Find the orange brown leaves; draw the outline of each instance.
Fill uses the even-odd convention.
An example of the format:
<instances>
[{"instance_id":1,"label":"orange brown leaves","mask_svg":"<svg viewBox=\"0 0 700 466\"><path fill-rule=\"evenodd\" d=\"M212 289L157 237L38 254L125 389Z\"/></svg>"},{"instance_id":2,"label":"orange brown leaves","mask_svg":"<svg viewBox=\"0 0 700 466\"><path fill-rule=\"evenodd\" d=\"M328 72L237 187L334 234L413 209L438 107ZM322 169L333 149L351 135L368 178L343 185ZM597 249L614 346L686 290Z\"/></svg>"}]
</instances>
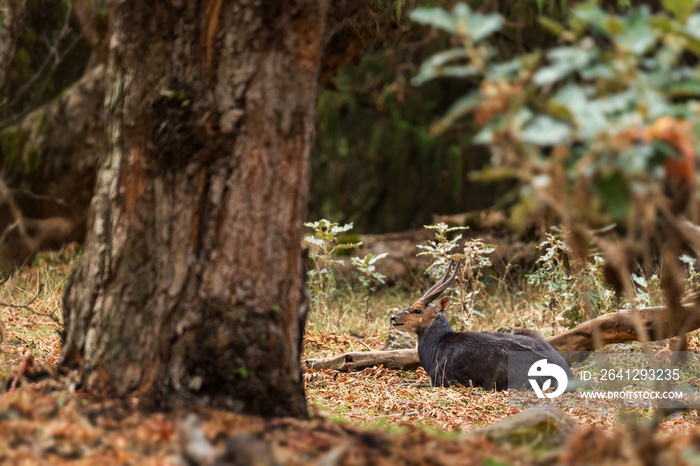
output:
<instances>
[{"instance_id":1,"label":"orange brown leaves","mask_svg":"<svg viewBox=\"0 0 700 466\"><path fill-rule=\"evenodd\" d=\"M481 83L480 90L482 100L475 113L475 122L479 125L483 125L506 110L511 100L522 92L522 88L520 85L512 84L502 80L497 81L485 81Z\"/></svg>"},{"instance_id":2,"label":"orange brown leaves","mask_svg":"<svg viewBox=\"0 0 700 466\"><path fill-rule=\"evenodd\" d=\"M31 372L35 370L34 363L34 356L30 353L26 353L21 359L18 365L12 369L12 373L13 379L9 391L11 393L15 391L18 382L20 378Z\"/></svg>"},{"instance_id":3,"label":"orange brown leaves","mask_svg":"<svg viewBox=\"0 0 700 466\"><path fill-rule=\"evenodd\" d=\"M682 156L680 160L667 157L664 161L664 167L668 175L682 177L686 182L691 182L694 169L694 164L697 157L694 141L692 124L688 121L665 116L656 120L651 126L626 130L619 134L615 142L618 148L624 148L636 142L648 144L655 140L662 141L668 144L680 152Z\"/></svg>"}]
</instances>

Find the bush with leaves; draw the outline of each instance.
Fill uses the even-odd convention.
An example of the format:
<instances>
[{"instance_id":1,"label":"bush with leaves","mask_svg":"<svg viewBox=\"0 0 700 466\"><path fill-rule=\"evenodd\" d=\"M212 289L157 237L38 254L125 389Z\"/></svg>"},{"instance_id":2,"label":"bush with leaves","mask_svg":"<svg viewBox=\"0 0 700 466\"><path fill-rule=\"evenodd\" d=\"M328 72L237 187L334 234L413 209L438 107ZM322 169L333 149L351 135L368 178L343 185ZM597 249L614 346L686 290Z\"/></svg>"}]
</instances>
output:
<instances>
[{"instance_id":1,"label":"bush with leaves","mask_svg":"<svg viewBox=\"0 0 700 466\"><path fill-rule=\"evenodd\" d=\"M360 247L363 243L340 243L339 234L349 231L353 226L352 222L342 226L337 223L324 219L314 222L306 222L305 226L313 229L313 235L305 237L305 241L318 249L309 253L314 266L308 273L308 282L312 304L322 306L324 310L327 309L327 295L336 289L336 280L332 265L337 264L344 264L343 260L336 258L339 251Z\"/></svg>"},{"instance_id":2,"label":"bush with leaves","mask_svg":"<svg viewBox=\"0 0 700 466\"><path fill-rule=\"evenodd\" d=\"M465 240L464 245L461 252L452 252L459 247L459 242L462 238L462 233L450 238L450 233L465 230L469 227L451 227L442 222L432 225L427 225L423 227L435 231L435 238L426 245L416 245L423 251L418 254L431 257L432 261L426 272L433 280L440 279L450 261L463 260L457 276L458 288L455 292L460 304L459 322L464 329L471 327L473 313L483 317L483 314L473 308L478 296L485 286L481 283L482 269L491 265L488 255L496 249L493 245L487 244L480 238Z\"/></svg>"},{"instance_id":3,"label":"bush with leaves","mask_svg":"<svg viewBox=\"0 0 700 466\"><path fill-rule=\"evenodd\" d=\"M536 51L504 60L487 40L505 24L498 13L480 14L461 2L450 12L440 8L418 8L409 15L419 23L432 25L454 36L457 46L425 60L413 82L417 84L439 77L467 78L479 82L478 88L458 100L432 128L434 134L443 131L468 114L483 128L475 139L491 147L493 165L475 177L519 179L519 202L511 214L516 223L526 224L533 210L547 210L574 233L570 238L573 251L584 251L594 243L617 274L630 276L628 251L640 251L650 267L654 251L660 251L669 259L663 262L669 276L678 277L677 260L683 240L700 246L700 238L685 226L686 219L698 224L697 192L693 190L698 142L695 136L700 128L700 75L694 65L700 52L700 13L695 13L695 0L662 0L666 11L652 12L648 5L637 6L624 15L607 12L594 2L579 3L569 11L564 24L542 17L540 23L559 38L560 46ZM624 225L624 235L613 238L596 236L595 229L613 223ZM634 282L624 278L625 298L634 300ZM677 302L680 298L668 287L667 298Z\"/></svg>"},{"instance_id":4,"label":"bush with leaves","mask_svg":"<svg viewBox=\"0 0 700 466\"><path fill-rule=\"evenodd\" d=\"M384 284L385 276L376 270L376 263L388 255L388 253L383 253L376 255L369 253L362 258L356 257L351 257L351 263L359 270L358 279L365 292L365 318L369 319L369 304L371 295L375 290L377 284Z\"/></svg>"},{"instance_id":5,"label":"bush with leaves","mask_svg":"<svg viewBox=\"0 0 700 466\"><path fill-rule=\"evenodd\" d=\"M527 275L528 284L535 286L539 293L533 301L533 305L542 309L544 321L547 310L551 312L550 322L554 328L561 323L570 328L586 320L597 317L602 309L615 309L616 300L613 291L605 282L602 257L598 251L590 251L582 261L577 258L566 241L566 231L558 227L552 227L551 232L546 233L546 237L538 246L543 253L536 262L537 267L535 271Z\"/></svg>"}]
</instances>

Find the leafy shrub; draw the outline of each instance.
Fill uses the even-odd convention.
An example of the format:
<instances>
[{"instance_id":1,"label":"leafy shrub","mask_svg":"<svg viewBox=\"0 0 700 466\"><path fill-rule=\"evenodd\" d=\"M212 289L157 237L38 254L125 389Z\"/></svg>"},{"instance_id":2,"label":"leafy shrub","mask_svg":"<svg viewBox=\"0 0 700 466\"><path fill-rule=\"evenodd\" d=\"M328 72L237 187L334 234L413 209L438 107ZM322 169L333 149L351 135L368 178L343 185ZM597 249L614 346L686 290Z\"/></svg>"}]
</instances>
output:
<instances>
[{"instance_id":1,"label":"leafy shrub","mask_svg":"<svg viewBox=\"0 0 700 466\"><path fill-rule=\"evenodd\" d=\"M312 305L320 305L323 309L327 309L327 295L334 292L336 287L336 280L332 265L337 264L343 264L343 260L336 257L340 251L361 247L362 243L339 243L339 234L349 231L353 227L352 223L341 226L337 223L324 219L318 221L304 223L305 226L313 229L313 235L305 237L305 241L316 247L318 249L309 253L314 267L308 274L308 283Z\"/></svg>"},{"instance_id":2,"label":"leafy shrub","mask_svg":"<svg viewBox=\"0 0 700 466\"><path fill-rule=\"evenodd\" d=\"M459 242L462 238L462 233L450 238L450 233L465 230L469 227L450 227L443 222L432 225L423 226L435 231L435 238L426 245L418 245L417 247L424 250L417 255L425 255L432 258L431 264L426 271L433 281L440 279L450 261L463 260L457 276L458 289L454 292L460 304L459 322L464 329L471 326L473 314L484 316L473 307L478 295L483 291L484 286L480 279L482 275L482 269L491 265L488 255L494 251L494 246L483 242L480 238L465 240L461 252L453 252L454 249L459 247Z\"/></svg>"},{"instance_id":3,"label":"leafy shrub","mask_svg":"<svg viewBox=\"0 0 700 466\"><path fill-rule=\"evenodd\" d=\"M366 294L365 299L365 318L369 318L369 303L371 294L375 289L375 283L380 284L385 284L384 280L385 276L377 271L375 264L389 254L387 253L383 253L376 255L369 253L362 258L354 257L351 258L351 263L359 270L358 279Z\"/></svg>"},{"instance_id":4,"label":"leafy shrub","mask_svg":"<svg viewBox=\"0 0 700 466\"><path fill-rule=\"evenodd\" d=\"M519 202L511 212L515 223L528 224L532 210L546 210L564 224L585 247L594 243L620 275L629 274L625 250L649 251L652 245L661 245L669 235L682 235L686 241L698 241L681 225L683 212L697 217L697 194L693 189L698 142L695 136L700 128L700 77L694 64L700 54L700 16L693 0L667 0L662 2L667 11L652 12L648 5L637 6L624 15L606 12L593 1L574 5L564 23L541 17L541 24L558 37L561 45L545 50L537 50L504 61L487 39L503 27L504 19L497 13L481 14L460 3L450 12L440 8L417 8L409 16L419 23L432 25L454 36L457 46L434 55L424 62L413 81L416 85L442 76L478 81L478 87L456 101L443 118L433 124L432 133L440 133L468 114L483 128L475 139L490 146L493 165L474 178L512 178L520 181ZM615 223L625 225L626 235L611 243L597 238L595 229ZM634 300L634 284L625 279L625 296L628 301ZM680 251L676 245L669 257L679 257Z\"/></svg>"}]
</instances>

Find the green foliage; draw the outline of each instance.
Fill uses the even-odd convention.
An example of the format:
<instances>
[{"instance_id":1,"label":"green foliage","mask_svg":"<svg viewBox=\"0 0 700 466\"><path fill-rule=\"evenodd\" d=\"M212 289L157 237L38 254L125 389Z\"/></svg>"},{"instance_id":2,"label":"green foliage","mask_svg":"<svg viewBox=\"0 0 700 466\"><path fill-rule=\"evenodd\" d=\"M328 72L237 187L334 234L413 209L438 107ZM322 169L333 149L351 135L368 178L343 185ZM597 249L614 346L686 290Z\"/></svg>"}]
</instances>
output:
<instances>
[{"instance_id":1,"label":"green foliage","mask_svg":"<svg viewBox=\"0 0 700 466\"><path fill-rule=\"evenodd\" d=\"M604 261L598 251L592 251L582 260L577 260L566 242L567 233L559 227L553 227L552 232L546 234L546 239L540 243L539 248L543 253L537 260L537 270L527 275L528 283L537 287L538 292L532 304L543 312L550 311L550 320L554 325L563 324L570 328L584 321L598 316L602 310L613 309L616 300L613 291L605 282L603 270Z\"/></svg>"},{"instance_id":2,"label":"green foliage","mask_svg":"<svg viewBox=\"0 0 700 466\"><path fill-rule=\"evenodd\" d=\"M409 229L430 222L433 212L464 212L492 204L496 190L501 186L470 183L466 180L467 172L483 167L488 155L484 149L468 147L477 128L470 124L460 124L460 131L434 136L429 131L429 124L450 105L455 94L463 92L471 84L458 82L447 84L431 80L418 89L409 84L409 72L426 56L446 44L447 40L425 41L425 28L415 27L396 38L383 42L392 46L384 48L381 41L375 40L376 26L373 21L362 40L366 50L354 65L343 68L320 89L317 110L318 129L311 158L313 175L311 179L310 218L335 218L353 222L355 229L363 233L376 233ZM348 36L357 37L358 32L348 31ZM382 2L383 7L389 8L391 2ZM411 1L407 1L406 13L410 10Z\"/></svg>"},{"instance_id":3,"label":"green foliage","mask_svg":"<svg viewBox=\"0 0 700 466\"><path fill-rule=\"evenodd\" d=\"M474 140L490 146L493 166L482 177L518 179L520 203L513 210L515 218L523 227L530 223L533 211L546 211L564 223L586 246L597 243L596 229L614 222L625 226L628 250L649 250L653 237L663 237L670 224L656 221L693 210L683 206L697 204L699 193L683 194L682 186L693 186L699 141L696 135L700 127L700 76L695 65L700 55L700 13L696 13L696 0L670 0L662 2L667 11L654 12L645 4L619 15L605 10L592 0L572 7L564 23L542 18L541 25L558 37L559 45L505 59L491 43L490 35L501 22L497 14L488 20L484 33L471 27L481 17L464 5L457 5L451 12L438 8L422 11L411 18L450 33L458 46L427 59L415 79L419 84L444 75L479 83L477 88L458 100L431 129L438 135L468 115L483 128ZM587 307L576 296L556 295L557 308L568 307L572 314ZM550 286L571 291L573 276L563 274ZM625 284L625 298L632 303L639 280L633 285ZM604 254L621 254L609 247ZM610 263L624 264L622 259Z\"/></svg>"},{"instance_id":4,"label":"green foliage","mask_svg":"<svg viewBox=\"0 0 700 466\"><path fill-rule=\"evenodd\" d=\"M450 227L443 222L432 225L426 225L425 228L435 231L435 238L426 245L416 245L424 251L417 254L431 257L432 261L426 272L434 281L442 277L445 269L451 260L463 260L457 276L458 289L454 292L460 304L459 322L462 328L467 328L471 326L473 314L484 316L474 308L478 296L484 289L484 284L480 281L483 269L492 265L488 256L496 249L493 245L485 244L481 238L465 240L461 252L454 252L462 238L462 233L454 236L450 233L469 229L466 227Z\"/></svg>"},{"instance_id":5,"label":"green foliage","mask_svg":"<svg viewBox=\"0 0 700 466\"><path fill-rule=\"evenodd\" d=\"M572 9L568 25L547 20L548 27L558 33L564 45L521 56L507 62L498 61L494 48L479 42L501 26L498 14L491 15L483 32L469 26L483 17L460 4L451 13L439 8L416 10L410 18L454 33L461 46L438 54L425 61L415 79L418 84L439 76L463 77L468 67L470 76L477 76L482 82L481 88L461 98L433 128L437 134L468 113L485 124L479 139L497 149L500 157L494 157L494 165L522 168L517 174L531 188L523 191L524 198L533 195L565 214L565 201L583 198L590 207L584 212L587 219L601 224L628 216L635 201L651 195L663 175L663 165L668 158L679 159L682 148L696 143L688 135L658 136L655 125L667 118L685 122L694 128L700 123L694 97L700 95L700 77L695 69L684 65L683 54L700 52L700 37L693 26L700 16L692 14L694 1L665 1L674 16L663 13L652 14L647 6L636 7L625 15L610 14L589 1ZM662 140L669 155L659 155L658 143L653 145L651 139ZM575 193L572 187L577 181L582 192Z\"/></svg>"},{"instance_id":6,"label":"green foliage","mask_svg":"<svg viewBox=\"0 0 700 466\"><path fill-rule=\"evenodd\" d=\"M0 154L2 157L3 167L6 169L15 168L21 166L23 158L24 151L30 135L29 131L21 129L8 129L0 132Z\"/></svg>"},{"instance_id":7,"label":"green foliage","mask_svg":"<svg viewBox=\"0 0 700 466\"><path fill-rule=\"evenodd\" d=\"M679 259L685 264L687 269L686 288L692 291L696 291L700 285L700 274L696 268L696 264L697 260L685 254L682 254Z\"/></svg>"},{"instance_id":8,"label":"green foliage","mask_svg":"<svg viewBox=\"0 0 700 466\"><path fill-rule=\"evenodd\" d=\"M188 107L191 103L191 99L187 95L185 91L181 89L177 91L168 89L166 90L161 90L160 94L165 97L176 100L180 102L181 107Z\"/></svg>"},{"instance_id":9,"label":"green foliage","mask_svg":"<svg viewBox=\"0 0 700 466\"><path fill-rule=\"evenodd\" d=\"M371 294L375 289L375 284L384 284L385 276L376 270L376 263L388 255L388 253L383 253L376 255L369 253L362 258L356 257L351 257L351 264L355 266L358 270L358 279L362 287L366 291L365 304L365 317L369 319L369 303Z\"/></svg>"},{"instance_id":10,"label":"green foliage","mask_svg":"<svg viewBox=\"0 0 700 466\"><path fill-rule=\"evenodd\" d=\"M97 10L101 16L105 17L109 15L109 11L108 9L106 0L89 0L89 5L93 10Z\"/></svg>"},{"instance_id":11,"label":"green foliage","mask_svg":"<svg viewBox=\"0 0 700 466\"><path fill-rule=\"evenodd\" d=\"M652 306L662 302L661 297L662 293L660 285L660 280L657 274L653 274L648 279L643 276L639 275L633 273L631 276L636 288L636 293L633 303L627 303L623 306L629 308L635 306Z\"/></svg>"},{"instance_id":12,"label":"green foliage","mask_svg":"<svg viewBox=\"0 0 700 466\"><path fill-rule=\"evenodd\" d=\"M384 284L384 275L376 271L376 263L388 255L388 253L383 253L376 255L369 253L362 258L356 257L351 257L351 263L356 266L360 273L358 278L363 288L369 288L374 281Z\"/></svg>"},{"instance_id":13,"label":"green foliage","mask_svg":"<svg viewBox=\"0 0 700 466\"><path fill-rule=\"evenodd\" d=\"M308 273L311 299L313 304L320 304L323 308L327 308L327 295L335 290L336 281L332 266L343 263L343 259L336 259L339 251L360 247L363 243L339 243L338 234L349 231L353 227L352 223L341 226L337 223L322 219L315 222L306 222L305 226L313 229L313 235L305 237L305 241L316 248L309 254L315 268Z\"/></svg>"},{"instance_id":14,"label":"green foliage","mask_svg":"<svg viewBox=\"0 0 700 466\"><path fill-rule=\"evenodd\" d=\"M458 242L462 239L462 235L459 234L450 238L450 233L466 230L469 227L450 227L443 222L432 225L424 225L424 228L436 231L434 241L430 241L425 245L417 245L418 248L423 250L418 256L428 256L432 258L431 263L426 272L433 280L437 280L442 277L445 268L452 259L456 261L462 256L452 251L459 246Z\"/></svg>"},{"instance_id":15,"label":"green foliage","mask_svg":"<svg viewBox=\"0 0 700 466\"><path fill-rule=\"evenodd\" d=\"M545 7L547 7L547 13L550 14L556 13L558 11L562 13L568 13L569 9L568 2L567 0L534 0L537 8L537 12L541 14L545 12ZM617 0L617 6L623 10L629 8L631 5L631 0Z\"/></svg>"}]
</instances>

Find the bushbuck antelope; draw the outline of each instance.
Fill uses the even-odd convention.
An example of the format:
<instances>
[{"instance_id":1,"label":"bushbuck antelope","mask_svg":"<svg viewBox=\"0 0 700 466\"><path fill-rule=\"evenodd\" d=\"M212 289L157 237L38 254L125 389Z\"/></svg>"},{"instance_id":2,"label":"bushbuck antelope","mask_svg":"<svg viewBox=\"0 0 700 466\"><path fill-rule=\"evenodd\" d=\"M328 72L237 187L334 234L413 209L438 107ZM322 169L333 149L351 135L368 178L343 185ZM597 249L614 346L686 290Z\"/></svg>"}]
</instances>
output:
<instances>
[{"instance_id":1,"label":"bushbuck antelope","mask_svg":"<svg viewBox=\"0 0 700 466\"><path fill-rule=\"evenodd\" d=\"M432 386L448 386L456 383L500 390L511 388L521 389L528 386L528 371L535 362L545 359L562 367L568 376L572 375L567 363L543 337L534 331L522 330L513 334L481 332L454 332L444 314L449 305L450 298L444 296L437 304L431 303L454 281L461 263L460 259L451 276L452 260L444 276L417 301L411 306L391 316L390 321L394 326L418 334L418 352L421 364L430 377ZM508 373L509 352L518 352L517 367L511 367L512 375L510 388Z\"/></svg>"}]
</instances>

